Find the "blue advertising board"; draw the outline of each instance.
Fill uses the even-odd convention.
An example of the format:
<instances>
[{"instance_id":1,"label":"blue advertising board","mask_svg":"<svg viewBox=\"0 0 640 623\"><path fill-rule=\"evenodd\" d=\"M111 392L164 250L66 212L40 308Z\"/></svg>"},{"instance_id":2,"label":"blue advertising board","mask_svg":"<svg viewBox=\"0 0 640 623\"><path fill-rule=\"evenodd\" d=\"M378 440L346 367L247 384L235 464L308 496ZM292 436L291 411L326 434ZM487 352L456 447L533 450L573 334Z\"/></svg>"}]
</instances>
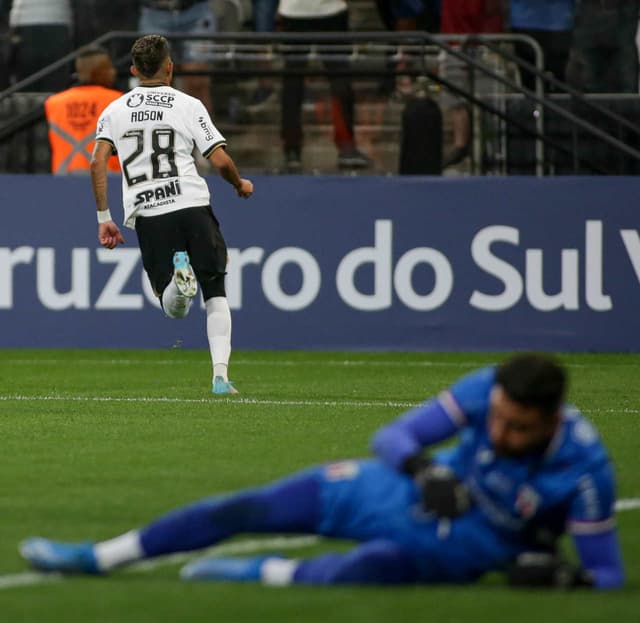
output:
<instances>
[{"instance_id":1,"label":"blue advertising board","mask_svg":"<svg viewBox=\"0 0 640 623\"><path fill-rule=\"evenodd\" d=\"M563 351L640 351L640 219L636 205L640 192L640 180L633 178L465 178L256 176L254 197L246 201L238 199L228 185L215 176L208 180L213 193L213 205L229 247L227 291L233 315L233 347L264 349L473 350L537 349ZM99 247L91 188L87 178L40 176L2 176L0 191L3 218L0 233L0 347L93 347L128 348L207 347L203 306L194 307L187 319L165 319L144 275L134 230L123 229L126 245L110 251ZM109 179L110 210L121 221L120 180Z\"/></svg>"}]
</instances>

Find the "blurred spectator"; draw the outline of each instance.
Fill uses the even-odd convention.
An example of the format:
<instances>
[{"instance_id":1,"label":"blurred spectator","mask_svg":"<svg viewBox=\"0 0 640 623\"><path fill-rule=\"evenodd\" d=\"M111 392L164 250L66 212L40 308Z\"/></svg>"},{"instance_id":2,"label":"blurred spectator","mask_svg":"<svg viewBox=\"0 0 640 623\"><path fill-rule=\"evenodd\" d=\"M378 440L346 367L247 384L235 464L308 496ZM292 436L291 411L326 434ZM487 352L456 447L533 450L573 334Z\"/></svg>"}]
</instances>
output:
<instances>
[{"instance_id":1,"label":"blurred spectator","mask_svg":"<svg viewBox=\"0 0 640 623\"><path fill-rule=\"evenodd\" d=\"M440 31L444 34L473 34L503 32L502 0L440 0ZM470 149L470 118L468 105L463 97L445 89L441 101L443 108L450 111L453 130L453 144L444 160L444 168L460 163L468 156ZM377 0L383 18L392 19L397 30L414 30L418 28L419 20L425 20L425 14L430 15L435 14L435 6L427 0L404 0L386 3L388 10L385 14L385 0ZM441 64L441 75L447 82L464 91L469 91L469 74L467 64L451 55L445 55ZM410 93L410 86L405 79L399 83L399 91L404 94ZM465 52L473 54L474 50L466 48Z\"/></svg>"},{"instance_id":2,"label":"blurred spectator","mask_svg":"<svg viewBox=\"0 0 640 623\"><path fill-rule=\"evenodd\" d=\"M253 12L254 30L257 32L271 32L275 31L275 23L278 6L278 0L252 0Z\"/></svg>"},{"instance_id":3,"label":"blurred spectator","mask_svg":"<svg viewBox=\"0 0 640 623\"><path fill-rule=\"evenodd\" d=\"M9 16L10 36L10 49L9 70L12 82L17 83L71 52L73 48L73 18L70 0L13 0ZM70 78L70 64L40 79L27 88L31 91L58 91L68 86Z\"/></svg>"},{"instance_id":4,"label":"blurred spectator","mask_svg":"<svg viewBox=\"0 0 640 623\"><path fill-rule=\"evenodd\" d=\"M596 93L638 93L638 53L636 39L639 15L639 0L580 0L577 13L569 65L567 72L568 81L575 87L585 92Z\"/></svg>"},{"instance_id":5,"label":"blurred spectator","mask_svg":"<svg viewBox=\"0 0 640 623\"><path fill-rule=\"evenodd\" d=\"M440 2L436 0L376 0L379 15L388 30L396 30L400 31L411 30L424 30L436 33L439 29L439 8Z\"/></svg>"},{"instance_id":6,"label":"blurred spectator","mask_svg":"<svg viewBox=\"0 0 640 623\"><path fill-rule=\"evenodd\" d=\"M441 0L441 33L446 34L468 34L497 33L503 31L502 0ZM443 163L444 168L461 163L470 153L470 116L468 104L463 97L445 89L441 102L444 108L450 111L453 131L453 144ZM443 76L447 81L466 92L470 89L469 68L465 62L451 55L447 55L443 67ZM465 48L464 53L474 55L477 51L472 48Z\"/></svg>"},{"instance_id":7,"label":"blurred spectator","mask_svg":"<svg viewBox=\"0 0 640 623\"><path fill-rule=\"evenodd\" d=\"M278 6L278 0L253 0L253 12L254 30L259 33L274 32L276 24L276 17ZM258 83L258 87L251 97L248 103L248 108L257 109L267 103L275 93L271 79L267 77L260 77Z\"/></svg>"},{"instance_id":8,"label":"blurred spectator","mask_svg":"<svg viewBox=\"0 0 640 623\"><path fill-rule=\"evenodd\" d=\"M338 149L338 166L346 168L367 168L372 162L356 148L354 133L354 98L350 77L343 75L334 75L334 71L344 71L350 68L348 61L337 58L323 61L328 74L332 99L332 116L334 131L334 141ZM349 31L349 19L347 3L343 0L280 0L279 7L282 30L286 32L312 33L325 31L334 32ZM302 167L301 157L302 141L302 103L304 91L304 79L302 75L287 74L283 79L282 102L282 122L281 127L286 166L289 172L299 172ZM285 57L285 68L294 71L299 70L306 65L306 60L300 58L298 52L298 57L294 54ZM296 43L305 43L304 36Z\"/></svg>"},{"instance_id":9,"label":"blurred spectator","mask_svg":"<svg viewBox=\"0 0 640 623\"><path fill-rule=\"evenodd\" d=\"M143 34L151 34L158 33L170 36L174 34L211 35L216 33L216 20L209 0L141 0L141 7L137 29ZM179 64L181 70L192 71L207 71L207 44L197 40L171 41L173 61ZM202 101L211 113L212 107L210 88L210 79L208 75L183 76L181 89Z\"/></svg>"},{"instance_id":10,"label":"blurred spectator","mask_svg":"<svg viewBox=\"0 0 640 623\"><path fill-rule=\"evenodd\" d=\"M75 47L79 48L92 42L106 33L113 31L136 31L138 24L138 16L140 5L140 0L72 0L75 27L74 32ZM133 41L126 39L114 39L104 44L107 48L120 76L117 84L119 88L124 89L128 88L129 70L131 62L129 50Z\"/></svg>"},{"instance_id":11,"label":"blurred spectator","mask_svg":"<svg viewBox=\"0 0 640 623\"><path fill-rule=\"evenodd\" d=\"M539 43L544 54L544 70L550 72L560 81L564 81L571 43L572 30L574 25L575 0L537 0L533 2L529 0L510 0L510 19L511 31L515 34L529 35ZM535 66L535 54L530 45L522 42L515 45L516 55ZM532 72L521 71L522 81L523 86L531 90L535 89L535 76ZM594 0L598 2L609 2L612 0Z\"/></svg>"},{"instance_id":12,"label":"blurred spectator","mask_svg":"<svg viewBox=\"0 0 640 623\"><path fill-rule=\"evenodd\" d=\"M72 0L72 5L74 17L74 36L75 46L78 48L92 42L103 34L113 31L136 31L138 24L138 17L141 0ZM132 42L125 42L127 55Z\"/></svg>"},{"instance_id":13,"label":"blurred spectator","mask_svg":"<svg viewBox=\"0 0 640 623\"><path fill-rule=\"evenodd\" d=\"M9 57L9 15L11 0L0 0L0 66L8 67ZM9 76L7 71L0 73L0 90L3 90L9 86Z\"/></svg>"},{"instance_id":14,"label":"blurred spectator","mask_svg":"<svg viewBox=\"0 0 640 623\"><path fill-rule=\"evenodd\" d=\"M436 0L376 0L379 15L388 30L397 31L412 31L423 30L431 32L439 32L439 18L440 2ZM401 60L397 62L391 62L391 72L384 77L379 88L381 94L390 94L395 93L401 97L409 95L413 91L412 81L407 75L401 75L396 78L396 73L406 68L405 63Z\"/></svg>"},{"instance_id":15,"label":"blurred spectator","mask_svg":"<svg viewBox=\"0 0 640 623\"><path fill-rule=\"evenodd\" d=\"M110 57L104 49L95 47L84 50L76 59L77 85L49 97L45 102L45 112L49 128L49 138L52 155L52 170L53 174L89 173L97 120L107 105L122 95L120 91L112 89L116 73ZM120 171L117 157L113 156L109 162L109 170L116 172Z\"/></svg>"},{"instance_id":16,"label":"blurred spectator","mask_svg":"<svg viewBox=\"0 0 640 623\"><path fill-rule=\"evenodd\" d=\"M459 33L475 34L484 33L498 33L503 32L503 0L441 0L441 32L450 34Z\"/></svg>"}]
</instances>

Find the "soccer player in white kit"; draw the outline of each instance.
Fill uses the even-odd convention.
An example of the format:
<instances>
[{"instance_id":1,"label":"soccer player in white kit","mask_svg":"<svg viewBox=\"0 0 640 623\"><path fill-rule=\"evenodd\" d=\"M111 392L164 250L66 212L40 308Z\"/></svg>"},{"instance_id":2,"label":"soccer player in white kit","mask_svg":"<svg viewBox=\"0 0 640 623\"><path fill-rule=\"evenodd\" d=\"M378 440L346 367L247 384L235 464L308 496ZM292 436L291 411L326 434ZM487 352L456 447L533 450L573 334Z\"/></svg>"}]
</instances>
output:
<instances>
[{"instance_id":1,"label":"soccer player in white kit","mask_svg":"<svg viewBox=\"0 0 640 623\"><path fill-rule=\"evenodd\" d=\"M180 319L188 313L199 283L205 300L207 333L213 365L212 393L217 394L234 394L238 392L228 378L228 367L231 349L231 317L224 285L228 250L210 205L210 194L205 180L198 174L192 153L194 146L209 160L223 178L234 186L240 198L249 198L254 191L251 180L241 178L235 164L225 149L226 141L214 125L202 102L171 87L173 68L168 41L160 35L145 35L132 45L132 74L139 79L139 85L109 105L98 119L95 145L91 165L91 178L97 208L98 236L101 246L111 249L125 240L110 214L107 196L107 161L114 152L118 155L122 169L122 188L125 226L136 229L145 270L167 316Z\"/></svg>"}]
</instances>

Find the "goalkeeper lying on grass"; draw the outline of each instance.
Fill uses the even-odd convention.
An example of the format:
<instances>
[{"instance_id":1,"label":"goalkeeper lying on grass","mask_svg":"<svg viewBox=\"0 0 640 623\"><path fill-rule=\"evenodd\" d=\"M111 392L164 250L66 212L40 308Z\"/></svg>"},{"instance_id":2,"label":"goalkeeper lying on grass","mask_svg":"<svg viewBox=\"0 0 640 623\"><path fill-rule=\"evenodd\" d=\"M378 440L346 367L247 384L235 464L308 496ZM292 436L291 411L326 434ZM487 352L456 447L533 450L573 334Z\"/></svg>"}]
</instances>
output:
<instances>
[{"instance_id":1,"label":"goalkeeper lying on grass","mask_svg":"<svg viewBox=\"0 0 640 623\"><path fill-rule=\"evenodd\" d=\"M471 582L487 571L503 570L512 585L618 588L624 581L613 513L614 477L609 458L593 427L574 408L563 405L567 375L561 367L546 356L525 354L465 376L437 398L416 408L377 432L372 443L377 459L345 461L312 468L267 486L200 501L168 514L145 527L96 544L67 544L32 537L21 544L21 554L37 569L98 575L142 559L210 546L238 533L309 533L360 541L351 551L295 560L274 555L250 558L211 558L190 563L180 573L185 580L260 580L267 584L385 584ZM563 531L571 533L581 565L566 564L555 548ZM458 445L427 457L422 449L459 433Z\"/></svg>"}]
</instances>

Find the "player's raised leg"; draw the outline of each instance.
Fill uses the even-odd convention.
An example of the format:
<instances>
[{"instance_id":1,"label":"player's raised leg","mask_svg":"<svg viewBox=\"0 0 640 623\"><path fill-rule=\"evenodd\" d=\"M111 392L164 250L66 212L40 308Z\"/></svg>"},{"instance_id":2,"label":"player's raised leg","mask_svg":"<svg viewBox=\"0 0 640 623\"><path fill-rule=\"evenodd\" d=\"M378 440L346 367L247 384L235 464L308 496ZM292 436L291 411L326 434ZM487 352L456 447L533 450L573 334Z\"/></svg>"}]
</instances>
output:
<instances>
[{"instance_id":1,"label":"player's raised leg","mask_svg":"<svg viewBox=\"0 0 640 623\"><path fill-rule=\"evenodd\" d=\"M195 274L190 264L188 254L184 251L177 251L173 257L173 263L174 267L173 276L171 280L162 293L162 306L166 315L172 318L180 318L186 316L197 293L197 282Z\"/></svg>"}]
</instances>

